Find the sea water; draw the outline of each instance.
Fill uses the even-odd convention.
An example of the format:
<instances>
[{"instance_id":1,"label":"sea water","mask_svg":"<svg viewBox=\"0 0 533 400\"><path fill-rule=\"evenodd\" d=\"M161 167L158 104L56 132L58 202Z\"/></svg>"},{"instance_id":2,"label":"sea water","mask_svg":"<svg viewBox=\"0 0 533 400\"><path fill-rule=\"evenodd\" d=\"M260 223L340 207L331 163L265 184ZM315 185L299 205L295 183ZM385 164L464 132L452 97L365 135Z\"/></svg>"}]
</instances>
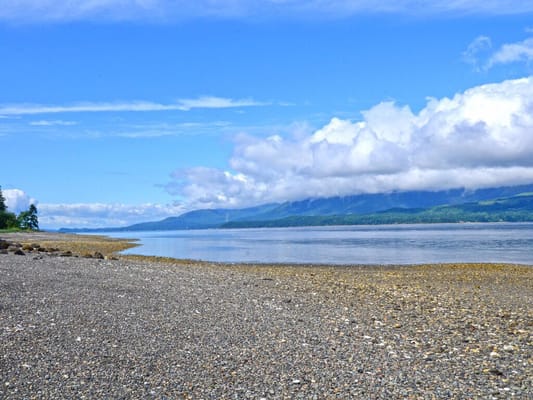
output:
<instances>
[{"instance_id":1,"label":"sea water","mask_svg":"<svg viewBox=\"0 0 533 400\"><path fill-rule=\"evenodd\" d=\"M246 229L220 229L107 233L108 236L139 239L140 246L128 250L123 253L223 262L323 264L409 264L467 262L516 263L533 265L533 223L467 223L463 224L423 224L401 225L351 226Z\"/></svg>"}]
</instances>

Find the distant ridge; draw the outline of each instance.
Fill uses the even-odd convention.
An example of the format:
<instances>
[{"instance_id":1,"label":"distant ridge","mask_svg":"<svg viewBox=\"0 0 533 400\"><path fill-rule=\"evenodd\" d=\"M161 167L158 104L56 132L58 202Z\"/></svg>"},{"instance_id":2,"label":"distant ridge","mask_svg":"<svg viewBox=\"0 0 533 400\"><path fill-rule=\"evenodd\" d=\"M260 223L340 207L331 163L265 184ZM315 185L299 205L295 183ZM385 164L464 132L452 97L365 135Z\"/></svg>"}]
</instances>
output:
<instances>
[{"instance_id":1,"label":"distant ridge","mask_svg":"<svg viewBox=\"0 0 533 400\"><path fill-rule=\"evenodd\" d=\"M110 232L133 231L202 229L225 227L267 226L283 226L272 222L299 217L303 217L300 222L305 225L311 224L312 217L337 217L350 215L354 223L358 223L356 216L371 215L384 212L402 214L401 221L409 221L408 214L413 221L413 215L438 206L453 206L508 198L522 194L533 194L533 184L526 185L473 190L457 189L434 191L411 191L374 194L363 194L347 196L339 196L327 198L312 198L299 201L266 204L254 207L238 209L211 209L191 211L175 217L171 217L158 221L140 223L124 227L93 229L59 229L63 232ZM493 209L485 212L495 212Z\"/></svg>"},{"instance_id":2,"label":"distant ridge","mask_svg":"<svg viewBox=\"0 0 533 400\"><path fill-rule=\"evenodd\" d=\"M453 205L446 205L427 208L396 208L369 214L350 214L327 216L292 216L270 221L235 221L224 224L221 228L248 228L271 227L319 226L338 225L367 225L392 224L441 223L490 222L533 222L533 193L525 193L510 197Z\"/></svg>"}]
</instances>

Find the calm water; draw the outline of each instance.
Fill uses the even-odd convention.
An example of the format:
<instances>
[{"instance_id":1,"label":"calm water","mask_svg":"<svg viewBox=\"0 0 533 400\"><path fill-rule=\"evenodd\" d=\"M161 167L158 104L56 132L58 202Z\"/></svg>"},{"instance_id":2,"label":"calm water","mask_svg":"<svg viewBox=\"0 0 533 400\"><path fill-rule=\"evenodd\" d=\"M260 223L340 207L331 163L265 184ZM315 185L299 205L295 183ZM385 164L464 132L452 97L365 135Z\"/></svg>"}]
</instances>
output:
<instances>
[{"instance_id":1,"label":"calm water","mask_svg":"<svg viewBox=\"0 0 533 400\"><path fill-rule=\"evenodd\" d=\"M316 227L253 229L138 232L111 233L109 236L140 239L141 246L124 252L128 254L152 255L225 262L354 264L400 264L466 262L503 262L528 264L533 265L533 223L502 224L449 224Z\"/></svg>"}]
</instances>

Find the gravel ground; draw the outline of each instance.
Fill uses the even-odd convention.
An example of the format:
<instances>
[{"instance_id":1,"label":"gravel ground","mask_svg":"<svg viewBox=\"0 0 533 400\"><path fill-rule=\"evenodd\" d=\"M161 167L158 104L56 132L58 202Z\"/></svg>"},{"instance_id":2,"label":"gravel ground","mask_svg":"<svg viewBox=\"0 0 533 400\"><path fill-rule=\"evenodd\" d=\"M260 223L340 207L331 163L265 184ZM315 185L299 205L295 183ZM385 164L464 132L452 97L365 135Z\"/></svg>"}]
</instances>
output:
<instances>
[{"instance_id":1,"label":"gravel ground","mask_svg":"<svg viewBox=\"0 0 533 400\"><path fill-rule=\"evenodd\" d=\"M26 250L25 255L0 254L0 399L42 398L273 399L323 399L328 398L401 399L533 399L533 267L503 265L434 265L407 267L331 267L226 265L140 258L101 259L68 256L35 250Z\"/></svg>"}]
</instances>

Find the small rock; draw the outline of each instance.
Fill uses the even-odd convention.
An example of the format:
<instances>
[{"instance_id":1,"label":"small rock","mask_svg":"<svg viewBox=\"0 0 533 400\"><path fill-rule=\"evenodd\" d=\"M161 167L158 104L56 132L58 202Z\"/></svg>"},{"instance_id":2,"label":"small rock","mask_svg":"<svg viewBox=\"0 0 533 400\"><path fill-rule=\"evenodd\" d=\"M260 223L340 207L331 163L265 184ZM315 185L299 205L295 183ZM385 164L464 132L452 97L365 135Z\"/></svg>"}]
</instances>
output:
<instances>
[{"instance_id":1,"label":"small rock","mask_svg":"<svg viewBox=\"0 0 533 400\"><path fill-rule=\"evenodd\" d=\"M99 252L95 252L93 256L94 258L99 259L104 259L104 258L103 254Z\"/></svg>"},{"instance_id":2,"label":"small rock","mask_svg":"<svg viewBox=\"0 0 533 400\"><path fill-rule=\"evenodd\" d=\"M16 255L22 255L22 256L26 254L20 249L18 249L13 253Z\"/></svg>"},{"instance_id":3,"label":"small rock","mask_svg":"<svg viewBox=\"0 0 533 400\"><path fill-rule=\"evenodd\" d=\"M71 257L73 255L71 251L64 251L66 252L62 252L60 255L60 256L65 257Z\"/></svg>"},{"instance_id":4,"label":"small rock","mask_svg":"<svg viewBox=\"0 0 533 400\"><path fill-rule=\"evenodd\" d=\"M503 372L495 368L493 368L489 370L490 373L498 376L502 376L504 375Z\"/></svg>"}]
</instances>

